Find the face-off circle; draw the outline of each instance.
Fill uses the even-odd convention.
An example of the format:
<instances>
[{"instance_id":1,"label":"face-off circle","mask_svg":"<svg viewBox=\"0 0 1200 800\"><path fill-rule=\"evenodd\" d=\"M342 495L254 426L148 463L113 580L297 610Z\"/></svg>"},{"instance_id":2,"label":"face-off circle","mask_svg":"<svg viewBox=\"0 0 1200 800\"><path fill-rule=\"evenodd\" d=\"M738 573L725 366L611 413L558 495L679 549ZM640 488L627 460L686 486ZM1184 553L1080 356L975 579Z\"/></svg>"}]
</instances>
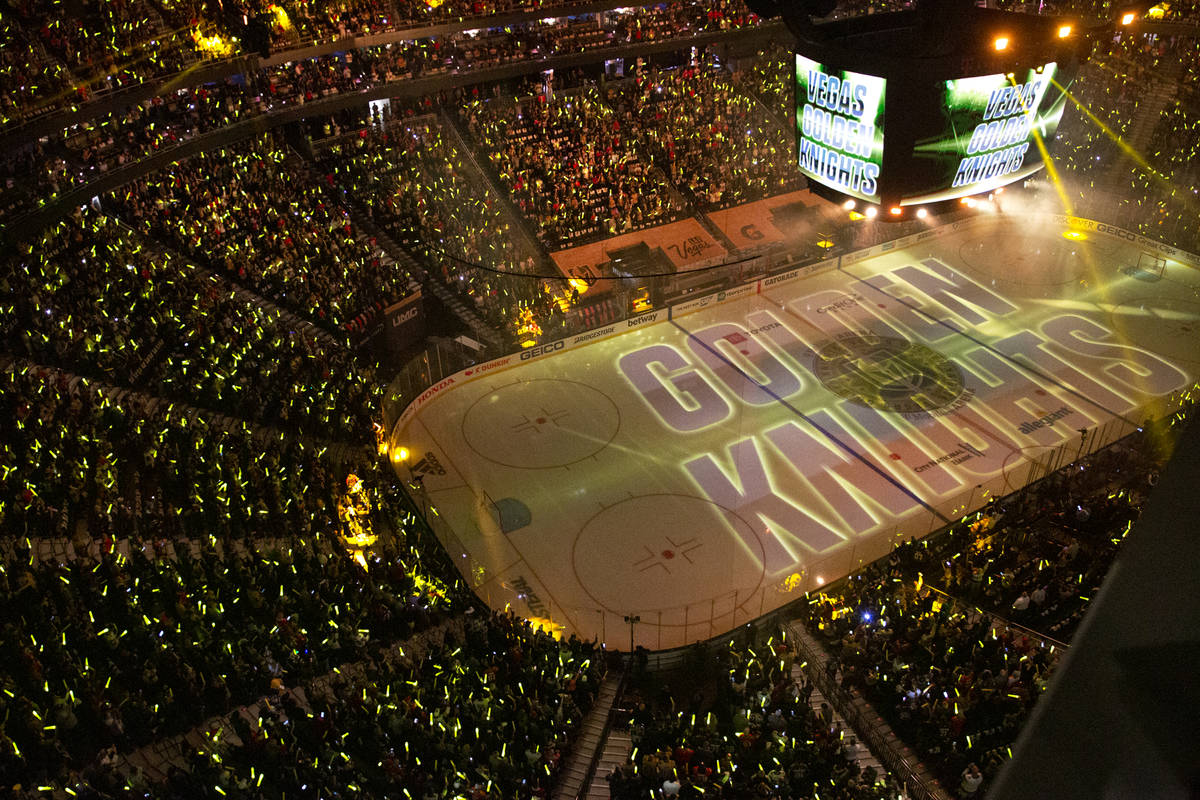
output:
<instances>
[{"instance_id":1,"label":"face-off circle","mask_svg":"<svg viewBox=\"0 0 1200 800\"><path fill-rule=\"evenodd\" d=\"M546 469L566 466L590 457L604 449L616 436L620 426L620 414L617 406L605 393L585 383L556 379L536 379L508 384L485 394L473 403L463 415L462 432L467 444L480 456L496 464L521 469Z\"/></svg>"},{"instance_id":2,"label":"face-off circle","mask_svg":"<svg viewBox=\"0 0 1200 800\"><path fill-rule=\"evenodd\" d=\"M682 494L657 494L632 497L600 510L585 523L576 538L572 555L575 573L582 587L597 605L614 614L664 612L663 625L676 625L685 621L685 607L701 604L692 620L707 619L716 594L729 595L724 601L732 602L734 588L741 587L740 600L748 600L763 584L765 555L759 534L743 517L704 498ZM647 520L671 520L671 524L647 525Z\"/></svg>"},{"instance_id":3,"label":"face-off circle","mask_svg":"<svg viewBox=\"0 0 1200 800\"><path fill-rule=\"evenodd\" d=\"M959 368L943 355L925 345L894 337L867 335L846 335L817 346L813 362L813 373L829 391L851 402L879 410L901 413L927 412L948 406L955 402L964 392L964 378Z\"/></svg>"}]
</instances>

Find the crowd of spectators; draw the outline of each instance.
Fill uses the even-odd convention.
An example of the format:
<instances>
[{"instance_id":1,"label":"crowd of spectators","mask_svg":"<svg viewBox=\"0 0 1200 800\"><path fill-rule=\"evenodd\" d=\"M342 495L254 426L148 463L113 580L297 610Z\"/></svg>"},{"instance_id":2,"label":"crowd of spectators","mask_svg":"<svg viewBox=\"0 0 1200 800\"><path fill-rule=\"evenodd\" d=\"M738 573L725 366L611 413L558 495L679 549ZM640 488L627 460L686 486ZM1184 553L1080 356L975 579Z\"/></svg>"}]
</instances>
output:
<instances>
[{"instance_id":1,"label":"crowd of spectators","mask_svg":"<svg viewBox=\"0 0 1200 800\"><path fill-rule=\"evenodd\" d=\"M8 213L32 209L74 188L103 177L108 171L167 150L195 137L264 114L335 95L363 90L406 79L491 67L555 55L747 25L751 18L734 8L711 9L695 2L681 5L637 7L559 19L551 18L498 28L486 28L347 51L269 67L218 82L196 85L176 85L150 98L75 122L52 136L29 142L0 161L0 172L6 181ZM13 81L22 80L23 72L13 69ZM20 82L18 95L32 89ZM54 70L44 70L48 81Z\"/></svg>"},{"instance_id":2,"label":"crowd of spectators","mask_svg":"<svg viewBox=\"0 0 1200 800\"><path fill-rule=\"evenodd\" d=\"M1200 227L1196 222L1196 151L1200 146L1195 95L1187 89L1199 75L1196 38L1188 36L1170 37L1124 32L1100 45L1071 88L1074 98L1092 113L1084 113L1071 104L1054 149L1069 188L1075 214L1122 221L1122 225L1150 237L1193 251L1200 246Z\"/></svg>"},{"instance_id":3,"label":"crowd of spectators","mask_svg":"<svg viewBox=\"0 0 1200 800\"><path fill-rule=\"evenodd\" d=\"M88 208L66 218L1 262L9 312L0 327L6 352L34 363L56 366L82 376L134 388L181 403L237 416L250 422L353 442L370 443L380 390L371 368L357 365L349 350L317 339L315 329L302 327L179 257L155 249L119 221Z\"/></svg>"},{"instance_id":4,"label":"crowd of spectators","mask_svg":"<svg viewBox=\"0 0 1200 800\"><path fill-rule=\"evenodd\" d=\"M194 58L191 42L185 30L170 29L154 5L146 0L121 0L117 2L93 3L80 0L17 0L13 4L27 30L36 30L41 45L55 58L67 67L78 82L79 99L86 100L93 88L113 89L139 83L148 75L159 75L177 73Z\"/></svg>"},{"instance_id":5,"label":"crowd of spectators","mask_svg":"<svg viewBox=\"0 0 1200 800\"><path fill-rule=\"evenodd\" d=\"M667 70L652 69L625 84L610 88L607 99L625 129L638 138L639 145L675 184L685 191L701 210L721 209L801 188L805 182L794 167L793 135L787 126L780 126L754 98L734 87L736 80L707 53L688 66Z\"/></svg>"},{"instance_id":6,"label":"crowd of spectators","mask_svg":"<svg viewBox=\"0 0 1200 800\"><path fill-rule=\"evenodd\" d=\"M0 127L10 124L24 112L58 100L72 92L70 74L65 66L51 58L29 38L10 9L4 6L0 11Z\"/></svg>"},{"instance_id":7,"label":"crowd of spectators","mask_svg":"<svg viewBox=\"0 0 1200 800\"><path fill-rule=\"evenodd\" d=\"M186 255L327 329L345 327L362 314L377 311L381 303L393 302L411 292L414 278L354 230L347 207L309 174L301 161L268 135L227 149L202 153L121 187L112 198L124 219L139 232L168 243Z\"/></svg>"},{"instance_id":8,"label":"crowd of spectators","mask_svg":"<svg viewBox=\"0 0 1200 800\"><path fill-rule=\"evenodd\" d=\"M591 643L557 640L511 615L477 613L464 583L385 477L369 464L342 461L295 441L226 430L167 406L100 389L54 370L12 367L3 374L5 412L0 590L4 660L0 706L0 784L22 797L20 785L62 788L90 797L319 797L362 791L378 797L400 785L414 796L544 797L599 686L604 661ZM338 546L339 521L334 509L346 469L366 477L378 542L361 568ZM126 754L192 728L205 730L206 745L155 777L130 769ZM447 628L442 643L410 654L408 639L436 625Z\"/></svg>"},{"instance_id":9,"label":"crowd of spectators","mask_svg":"<svg viewBox=\"0 0 1200 800\"><path fill-rule=\"evenodd\" d=\"M1075 100L1103 120L1116 137L1124 137L1136 116L1143 93L1127 69L1140 71L1150 66L1129 67L1129 61L1098 53L1081 70L1079 77L1069 88ZM1118 141L1070 103L1065 113L1053 151L1054 160L1064 175L1080 183L1087 181L1089 190L1094 190L1097 177L1101 180L1117 165L1122 157ZM1087 192L1079 191L1080 198Z\"/></svg>"},{"instance_id":10,"label":"crowd of spectators","mask_svg":"<svg viewBox=\"0 0 1200 800\"><path fill-rule=\"evenodd\" d=\"M170 102L175 94L194 104L191 94L204 91L220 96L226 105L236 105L242 114L263 112L307 100L409 78L468 70L478 70L518 61L743 27L754 24L755 18L738 0L721 0L715 5L694 2L630 7L577 15L530 20L495 28L480 28L359 48L258 69L224 85L192 86L180 70L197 58L183 29L168 31L154 9L139 3L103 12L101 20L79 26L54 3L42 33L56 44L49 53L31 39L11 13L0 18L0 36L5 43L2 124L18 123L30 115L105 96L97 90L126 88L142 81L170 77L156 103ZM78 71L95 65L77 63L84 55L69 38L82 35L89 48L99 47L107 53L99 74ZM147 29L157 31L156 38L140 40L123 50L113 50L124 35L148 37ZM128 122L134 107L96 121L95 126ZM370 21L359 20L350 27L370 27ZM118 19L131 14L147 17L130 21ZM69 32L50 37L49 30ZM120 37L105 28L117 27ZM59 46L74 54L68 57Z\"/></svg>"},{"instance_id":11,"label":"crowd of spectators","mask_svg":"<svg viewBox=\"0 0 1200 800\"><path fill-rule=\"evenodd\" d=\"M461 635L455 629L442 646L427 651L419 661L390 653L365 660L363 671L333 679L322 693L313 692L304 705L284 699L251 725L242 722L236 740L195 755L191 773L177 772L155 797L262 798L351 796L424 798L465 797L526 800L548 797L571 749L572 737L595 698L603 673L602 655L592 644L572 639L558 641L511 614L467 614Z\"/></svg>"},{"instance_id":12,"label":"crowd of spectators","mask_svg":"<svg viewBox=\"0 0 1200 800\"><path fill-rule=\"evenodd\" d=\"M93 539L133 536L245 537L261 530L280 530L308 536L337 522L337 481L327 445L265 431L257 433L243 424L225 425L213 418L151 396L128 393L60 371L16 362L4 374L3 517L5 536L52 536Z\"/></svg>"},{"instance_id":13,"label":"crowd of spectators","mask_svg":"<svg viewBox=\"0 0 1200 800\"><path fill-rule=\"evenodd\" d=\"M0 783L7 785L24 780L63 782L67 768L86 766L107 746L123 753L191 728L214 716L268 694L274 686L299 684L366 656L439 619L449 600L415 586L398 553L378 556L366 571L338 552L313 540L284 537L281 541L222 540L220 549L183 540L132 544L127 554L114 549L61 562L30 560L0 575L7 699L4 751L23 755L23 765L10 765Z\"/></svg>"},{"instance_id":14,"label":"crowd of spectators","mask_svg":"<svg viewBox=\"0 0 1200 800\"><path fill-rule=\"evenodd\" d=\"M315 41L328 41L352 35L378 34L428 25L455 22L466 19L485 19L491 15L544 11L558 14L557 19L574 16L572 6L582 5L576 0L499 0L495 3L484 0L448 0L432 3L421 0L342 0L336 3L302 3L284 0L270 21L274 49L278 51L297 44ZM740 23L750 15L746 6L736 0L715 0L704 15L711 26L720 30ZM662 4L657 9L673 16L677 11ZM544 21L557 18L545 16Z\"/></svg>"},{"instance_id":15,"label":"crowd of spectators","mask_svg":"<svg viewBox=\"0 0 1200 800\"><path fill-rule=\"evenodd\" d=\"M1163 459L1150 437L1140 436L1108 447L1022 491L997 515L988 514L931 542L923 555L925 580L954 596L1062 642L1069 642L1138 514L1138 510L1155 483Z\"/></svg>"},{"instance_id":16,"label":"crowd of spectators","mask_svg":"<svg viewBox=\"0 0 1200 800\"><path fill-rule=\"evenodd\" d=\"M778 122L790 124L794 116L794 52L775 42L759 52L749 65L735 73L739 88L759 99Z\"/></svg>"},{"instance_id":17,"label":"crowd of spectators","mask_svg":"<svg viewBox=\"0 0 1200 800\"><path fill-rule=\"evenodd\" d=\"M540 296L540 284L533 279L508 277L505 273L528 274L535 272L535 257L520 234L517 223L493 193L469 157L435 115L426 115L389 123L382 121L327 141L318 158L327 181L363 205L373 221L422 257L433 274L468 299L485 319L511 335L516 334L517 310ZM473 265L484 264L488 269L473 269Z\"/></svg>"},{"instance_id":18,"label":"crowd of spectators","mask_svg":"<svg viewBox=\"0 0 1200 800\"><path fill-rule=\"evenodd\" d=\"M541 94L509 104L505 99L476 103L465 108L468 127L521 212L533 220L545 245L552 250L669 222L681 215L682 205L669 191L663 191L664 174L653 168L639 139L640 121L614 112L594 84L577 90L557 92L551 97Z\"/></svg>"},{"instance_id":19,"label":"crowd of spectators","mask_svg":"<svg viewBox=\"0 0 1200 800\"><path fill-rule=\"evenodd\" d=\"M861 693L947 786L965 796L980 796L1010 754L1009 750L1071 636L1112 563L1167 455L1176 432L1167 420L1092 455L1007 498L993 502L938 537L907 544L831 591L819 594L805 610L806 624L832 655L829 667L845 688Z\"/></svg>"},{"instance_id":20,"label":"crowd of spectators","mask_svg":"<svg viewBox=\"0 0 1200 800\"><path fill-rule=\"evenodd\" d=\"M1200 198L1196 189L1200 174L1196 154L1200 152L1200 107L1194 94L1183 99L1172 99L1161 111L1160 118L1149 140L1145 155L1151 164L1151 170L1134 168L1130 184L1130 196L1140 201L1139 230L1148 236L1195 249L1200 240Z\"/></svg>"},{"instance_id":21,"label":"crowd of spectators","mask_svg":"<svg viewBox=\"0 0 1200 800\"><path fill-rule=\"evenodd\" d=\"M52 369L11 365L3 374L4 433L0 528L4 660L0 706L0 785L67 787L86 796L213 797L301 797L405 787L415 798L477 793L481 797L544 797L599 686L604 661L592 643L555 639L511 615L479 613L445 553L420 526L390 480L360 455L347 461L296 440L224 428L168 404L101 387ZM360 567L340 548L338 505L350 469L366 480L378 541ZM209 732L209 745L172 766L164 781L124 770L126 753L198 726ZM404 650L410 637L450 621L444 642L413 657ZM216 734L212 718L232 713L229 735Z\"/></svg>"},{"instance_id":22,"label":"crowd of spectators","mask_svg":"<svg viewBox=\"0 0 1200 800\"><path fill-rule=\"evenodd\" d=\"M947 788L958 790L963 771L975 763L987 779L994 776L1044 687L1061 651L1031 635L1006 627L989 617L912 581L895 580L884 563L850 577L840 589L819 596L807 609L807 625L834 656L829 669L840 672L842 687L860 691Z\"/></svg>"},{"instance_id":23,"label":"crowd of spectators","mask_svg":"<svg viewBox=\"0 0 1200 800\"><path fill-rule=\"evenodd\" d=\"M726 800L811 797L832 800L892 800L904 796L892 775L859 763L867 751L834 717L827 703L818 710L812 702L814 687L795 666L796 656L783 630L777 630L765 641L733 643L718 653L718 661L696 671L713 679L693 688L689 701L685 691L666 685L656 697L637 689L621 701L631 709L630 726L635 756L606 776L613 800L634 800L638 798L722 798Z\"/></svg>"},{"instance_id":24,"label":"crowd of spectators","mask_svg":"<svg viewBox=\"0 0 1200 800\"><path fill-rule=\"evenodd\" d=\"M669 69L641 68L629 79L603 84L590 81L577 88L538 94L512 102L505 98L471 102L462 112L469 128L519 209L535 221L544 244L553 250L673 221L686 213L683 196L662 185L675 186L702 210L728 207L799 188L803 181L791 166L791 148L785 131L755 99L737 88L735 79L706 53L688 65Z\"/></svg>"}]
</instances>

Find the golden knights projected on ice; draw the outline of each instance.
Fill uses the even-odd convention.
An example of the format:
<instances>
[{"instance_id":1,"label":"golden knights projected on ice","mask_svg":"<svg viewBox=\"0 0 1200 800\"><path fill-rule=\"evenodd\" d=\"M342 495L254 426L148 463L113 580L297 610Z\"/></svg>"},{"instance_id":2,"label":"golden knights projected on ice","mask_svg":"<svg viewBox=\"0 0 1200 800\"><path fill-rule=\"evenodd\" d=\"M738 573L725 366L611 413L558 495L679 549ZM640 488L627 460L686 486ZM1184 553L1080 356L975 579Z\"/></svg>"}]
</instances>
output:
<instances>
[{"instance_id":1,"label":"golden knights projected on ice","mask_svg":"<svg viewBox=\"0 0 1200 800\"><path fill-rule=\"evenodd\" d=\"M798 159L801 172L825 185L851 196L870 201L878 201L883 148L883 125L885 79L848 71L826 72L829 68L801 55L796 55L796 121L798 133Z\"/></svg>"},{"instance_id":2,"label":"golden knights projected on ice","mask_svg":"<svg viewBox=\"0 0 1200 800\"><path fill-rule=\"evenodd\" d=\"M862 279L857 293L827 289L750 311L743 319L686 329L685 346L657 342L621 355L617 368L666 430L690 437L717 430L733 419L729 438L715 448L691 454L680 466L701 495L738 518L764 525L772 534L761 539L763 566L768 574L782 574L906 514L969 485L1002 475L1016 452L1059 445L1065 430L1092 429L1113 416L1131 412L1139 391L1162 396L1183 386L1187 376L1168 362L1144 350L1115 341L1112 330L1077 314L1061 313L1041 322L1038 332L1019 330L978 344L963 355L947 356L946 346L956 347L962 331L996 324L1020 310L1018 306L938 259L929 258ZM813 404L811 391L820 386L838 401ZM1056 376L1063 386L1031 382L1030 372ZM884 458L866 458L882 441L888 443ZM745 539L748 529L731 523L729 532Z\"/></svg>"}]
</instances>

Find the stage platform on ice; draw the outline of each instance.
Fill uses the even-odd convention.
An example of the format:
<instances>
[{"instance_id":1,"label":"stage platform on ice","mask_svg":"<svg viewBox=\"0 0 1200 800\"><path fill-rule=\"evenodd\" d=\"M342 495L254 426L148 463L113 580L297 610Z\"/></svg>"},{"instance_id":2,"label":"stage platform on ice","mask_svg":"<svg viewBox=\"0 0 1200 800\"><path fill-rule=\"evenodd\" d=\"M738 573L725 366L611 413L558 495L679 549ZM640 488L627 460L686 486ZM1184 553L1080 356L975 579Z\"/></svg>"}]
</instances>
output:
<instances>
[{"instance_id":1,"label":"stage platform on ice","mask_svg":"<svg viewBox=\"0 0 1200 800\"><path fill-rule=\"evenodd\" d=\"M959 223L631 319L466 369L431 386L395 420L389 443L410 453L398 472L420 478L432 525L483 600L621 649L629 647L631 615L635 643L654 650L675 647L725 633L887 553L899 540L923 536L970 511L1125 435L1175 405L1200 374L1200 275L1194 257L1097 223L1060 217L995 217Z\"/></svg>"}]
</instances>

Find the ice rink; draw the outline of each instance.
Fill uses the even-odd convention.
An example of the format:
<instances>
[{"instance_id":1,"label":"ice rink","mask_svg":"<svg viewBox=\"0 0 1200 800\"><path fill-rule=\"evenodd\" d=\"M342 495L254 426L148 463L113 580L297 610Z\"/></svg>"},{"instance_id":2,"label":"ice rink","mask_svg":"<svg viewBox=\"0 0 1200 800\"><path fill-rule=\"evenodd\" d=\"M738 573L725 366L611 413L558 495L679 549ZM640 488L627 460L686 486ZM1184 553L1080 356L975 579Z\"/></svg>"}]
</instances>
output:
<instances>
[{"instance_id":1,"label":"ice rink","mask_svg":"<svg viewBox=\"0 0 1200 800\"><path fill-rule=\"evenodd\" d=\"M898 539L922 535L1125 434L1175 402L1200 374L1200 273L1191 257L1094 224L1049 217L999 217L948 226L814 268L786 274L474 367L438 383L409 406L391 434L392 451L408 450L399 474L420 479L435 528L482 599L622 649L629 646L632 614L635 643L655 650L683 645L728 631L888 552Z\"/></svg>"}]
</instances>

